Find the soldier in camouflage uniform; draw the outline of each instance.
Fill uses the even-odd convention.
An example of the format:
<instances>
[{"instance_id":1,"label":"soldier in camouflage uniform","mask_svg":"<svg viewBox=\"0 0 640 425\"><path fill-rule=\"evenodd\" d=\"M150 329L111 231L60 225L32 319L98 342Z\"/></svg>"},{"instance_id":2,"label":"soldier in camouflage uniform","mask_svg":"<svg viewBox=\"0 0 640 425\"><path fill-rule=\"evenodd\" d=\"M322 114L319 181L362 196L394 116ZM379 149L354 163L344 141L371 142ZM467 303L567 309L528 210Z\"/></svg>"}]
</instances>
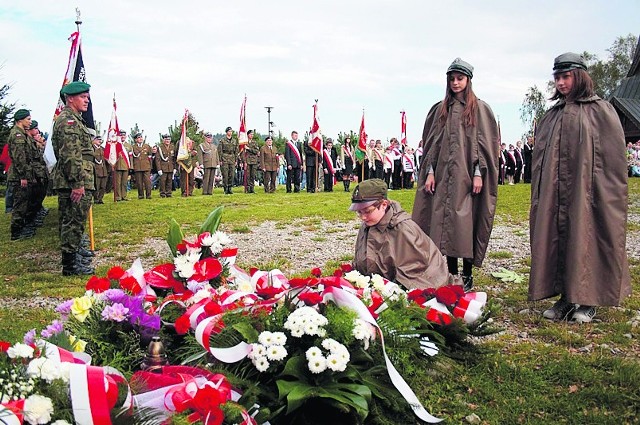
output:
<instances>
[{"instance_id":1,"label":"soldier in camouflage uniform","mask_svg":"<svg viewBox=\"0 0 640 425\"><path fill-rule=\"evenodd\" d=\"M233 138L232 139L233 131L231 127L227 127L225 131L226 132L226 136L220 139L218 146L218 155L220 162L224 188L225 188L225 194L232 194L232 189L236 160L239 152L239 148L237 139Z\"/></svg>"},{"instance_id":2,"label":"soldier in camouflage uniform","mask_svg":"<svg viewBox=\"0 0 640 425\"><path fill-rule=\"evenodd\" d=\"M138 199L151 199L151 180L150 176L151 168L151 159L152 151L150 146L144 142L141 133L134 134L134 144L131 151L133 164L132 164L135 175L136 186L138 191Z\"/></svg>"},{"instance_id":3,"label":"soldier in camouflage uniform","mask_svg":"<svg viewBox=\"0 0 640 425\"><path fill-rule=\"evenodd\" d=\"M94 190L94 160L92 142L92 132L84 123L81 113L87 110L89 105L89 84L77 81L65 85L60 92L67 104L55 121L52 134L52 145L57 161L52 173L53 187L58 193L58 205L60 217L60 233L62 257L62 275L94 274L93 268L84 265L80 257L81 241Z\"/></svg>"},{"instance_id":4,"label":"soldier in camouflage uniform","mask_svg":"<svg viewBox=\"0 0 640 425\"><path fill-rule=\"evenodd\" d=\"M260 150L257 143L253 137L254 135L253 130L247 131L248 141L243 154L246 170L247 193L255 193L254 189L257 173Z\"/></svg>"},{"instance_id":5,"label":"soldier in camouflage uniform","mask_svg":"<svg viewBox=\"0 0 640 425\"><path fill-rule=\"evenodd\" d=\"M102 138L99 136L95 136L93 140L93 147L95 178L95 183L94 204L104 204L103 198L107 188L107 182L109 174L109 170L107 166L107 162L104 156L104 149L102 146Z\"/></svg>"},{"instance_id":6,"label":"soldier in camouflage uniform","mask_svg":"<svg viewBox=\"0 0 640 425\"><path fill-rule=\"evenodd\" d=\"M29 211L33 218L33 222L27 223L40 228L43 224L44 217L48 214L48 210L43 206L43 202L46 196L49 183L49 176L46 164L44 160L44 150L46 142L42 136L38 128L38 121L32 120L31 125L28 132L34 142L34 148L32 152L31 165L35 181L30 198Z\"/></svg>"},{"instance_id":7,"label":"soldier in camouflage uniform","mask_svg":"<svg viewBox=\"0 0 640 425\"><path fill-rule=\"evenodd\" d=\"M8 136L8 151L12 162L7 181L13 188L13 206L11 222L11 240L17 240L32 237L35 232L34 227L24 227L34 218L30 215L29 206L29 200L35 181L31 161L35 148L35 141L27 134L31 124L30 110L20 109L14 113L14 125Z\"/></svg>"},{"instance_id":8,"label":"soldier in camouflage uniform","mask_svg":"<svg viewBox=\"0 0 640 425\"><path fill-rule=\"evenodd\" d=\"M161 198L172 196L172 181L175 164L174 159L175 155L175 151L171 141L170 135L166 134L162 136L163 138L163 142L158 148L155 160L158 173L160 177L159 182L159 189Z\"/></svg>"}]
</instances>

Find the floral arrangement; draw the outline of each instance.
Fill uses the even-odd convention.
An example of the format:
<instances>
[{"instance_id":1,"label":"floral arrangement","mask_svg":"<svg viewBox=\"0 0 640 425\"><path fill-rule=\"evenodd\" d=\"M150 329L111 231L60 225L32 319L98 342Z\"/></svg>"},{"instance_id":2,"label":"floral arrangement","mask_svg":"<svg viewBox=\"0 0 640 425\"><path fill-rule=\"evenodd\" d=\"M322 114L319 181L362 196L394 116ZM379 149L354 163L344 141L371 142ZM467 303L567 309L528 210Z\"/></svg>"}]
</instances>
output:
<instances>
[{"instance_id":1,"label":"floral arrangement","mask_svg":"<svg viewBox=\"0 0 640 425\"><path fill-rule=\"evenodd\" d=\"M465 293L460 286L408 291L378 275L364 276L345 264L325 277L318 267L306 277L287 278L278 270L266 271L251 269L248 273L234 265L237 252L228 236L218 230L222 212L221 206L211 213L196 236L185 237L176 221L172 221L167 239L174 259L145 272L138 260L127 270L113 266L104 277L93 276L87 282L85 295L58 305L59 320L54 321L38 335L34 329L26 334L24 344L2 346L7 355L0 369L0 377L12 391L1 399L6 409L26 415L29 397L46 397L38 382L57 382L68 403L62 406L52 397L52 413L40 415L35 423L49 423L54 420L75 421L67 399L85 399L81 392L93 390L78 383L78 372L67 375L66 370L94 364L104 367L103 376L115 382L104 408L112 416L116 405L123 407L118 414L133 415L136 423L276 424L339 423L409 423L419 419L432 423L440 421L427 412L397 369L428 368L439 360L437 354L462 348L469 332L480 333L488 315L484 310L486 293ZM147 347L159 338L165 350L152 372L138 369L149 365ZM29 376L29 362L12 360L18 352L29 356L41 373ZM34 398L41 410L50 412L49 405L41 399Z\"/></svg>"}]
</instances>

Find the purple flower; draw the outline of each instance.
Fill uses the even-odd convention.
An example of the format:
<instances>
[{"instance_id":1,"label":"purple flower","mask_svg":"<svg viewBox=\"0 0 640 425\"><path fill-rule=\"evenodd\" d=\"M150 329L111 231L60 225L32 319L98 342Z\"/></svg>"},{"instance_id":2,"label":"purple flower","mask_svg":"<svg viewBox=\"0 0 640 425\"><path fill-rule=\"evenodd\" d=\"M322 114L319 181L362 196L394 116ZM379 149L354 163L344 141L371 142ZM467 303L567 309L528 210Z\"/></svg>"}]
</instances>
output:
<instances>
[{"instance_id":1,"label":"purple flower","mask_svg":"<svg viewBox=\"0 0 640 425\"><path fill-rule=\"evenodd\" d=\"M129 297L125 292L120 289L109 289L102 293L103 300L104 299L111 303L120 303L122 304L124 300L129 298Z\"/></svg>"},{"instance_id":2,"label":"purple flower","mask_svg":"<svg viewBox=\"0 0 640 425\"><path fill-rule=\"evenodd\" d=\"M187 287L190 291L194 293L194 294L200 290L206 288L204 287L208 286L208 282L204 282L188 281L187 283Z\"/></svg>"},{"instance_id":3,"label":"purple flower","mask_svg":"<svg viewBox=\"0 0 640 425\"><path fill-rule=\"evenodd\" d=\"M129 312L129 309L125 307L120 303L115 303L112 305L107 305L103 310L101 314L103 320L108 320L117 322L121 322L125 320Z\"/></svg>"},{"instance_id":4,"label":"purple flower","mask_svg":"<svg viewBox=\"0 0 640 425\"><path fill-rule=\"evenodd\" d=\"M58 305L55 309L55 311L61 315L63 319L66 319L69 315L71 311L71 307L73 303L73 299L70 299Z\"/></svg>"},{"instance_id":5,"label":"purple flower","mask_svg":"<svg viewBox=\"0 0 640 425\"><path fill-rule=\"evenodd\" d=\"M24 336L23 340L24 344L28 345L32 345L35 344L36 330L34 329L29 330Z\"/></svg>"},{"instance_id":6,"label":"purple flower","mask_svg":"<svg viewBox=\"0 0 640 425\"><path fill-rule=\"evenodd\" d=\"M43 338L49 338L62 332L64 327L63 323L62 322L58 320L54 320L50 325L48 325L46 329L41 332L42 339Z\"/></svg>"}]
</instances>

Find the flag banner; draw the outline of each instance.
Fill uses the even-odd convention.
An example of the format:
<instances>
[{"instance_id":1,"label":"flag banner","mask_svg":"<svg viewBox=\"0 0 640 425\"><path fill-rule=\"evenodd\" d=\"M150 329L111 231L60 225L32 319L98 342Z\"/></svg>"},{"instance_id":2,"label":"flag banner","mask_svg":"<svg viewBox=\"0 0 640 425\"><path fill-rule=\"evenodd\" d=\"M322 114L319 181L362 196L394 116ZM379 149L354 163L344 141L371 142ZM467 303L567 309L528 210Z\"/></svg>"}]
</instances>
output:
<instances>
[{"instance_id":1,"label":"flag banner","mask_svg":"<svg viewBox=\"0 0 640 425\"><path fill-rule=\"evenodd\" d=\"M247 99L245 95L241 108L240 113L240 124L238 134L238 142L240 150L243 150L248 142L248 139L246 125L246 101Z\"/></svg>"},{"instance_id":2,"label":"flag banner","mask_svg":"<svg viewBox=\"0 0 640 425\"><path fill-rule=\"evenodd\" d=\"M185 109L185 113L183 119L181 131L181 135L178 148L177 157L177 161L183 161L189 158L189 151L188 151L186 138L188 118L188 110Z\"/></svg>"},{"instance_id":3,"label":"flag banner","mask_svg":"<svg viewBox=\"0 0 640 425\"><path fill-rule=\"evenodd\" d=\"M63 87L71 82L76 81L86 82L86 74L82 56L80 31L71 34L69 38L71 45L66 73L61 87ZM52 143L52 137L48 138L45 148L44 158L50 172L57 161L54 153ZM95 132L95 125L92 108L92 103L90 98L87 111L83 112L82 116L86 126ZM64 101L59 95L52 122L52 126L58 116L64 107ZM54 134L51 130L49 134Z\"/></svg>"},{"instance_id":4,"label":"flag banner","mask_svg":"<svg viewBox=\"0 0 640 425\"><path fill-rule=\"evenodd\" d=\"M120 131L117 116L117 106L114 93L113 102L113 107L107 135L106 145L104 151L104 158L113 166L116 164L118 157L123 158L127 164L128 168L130 168L129 156L120 137Z\"/></svg>"},{"instance_id":5,"label":"flag banner","mask_svg":"<svg viewBox=\"0 0 640 425\"><path fill-rule=\"evenodd\" d=\"M317 102L313 106L314 113L313 124L311 128L310 135L310 141L309 145L313 150L319 154L322 154L323 148L323 140L319 124L318 113L318 107Z\"/></svg>"},{"instance_id":6,"label":"flag banner","mask_svg":"<svg viewBox=\"0 0 640 425\"><path fill-rule=\"evenodd\" d=\"M404 148L405 147L407 143L406 130L406 115L405 111L401 111L401 144Z\"/></svg>"},{"instance_id":7,"label":"flag banner","mask_svg":"<svg viewBox=\"0 0 640 425\"><path fill-rule=\"evenodd\" d=\"M365 122L364 109L363 112L360 126L359 135L358 145L355 153L357 161L361 162L366 157L367 143L367 135L365 129Z\"/></svg>"}]
</instances>

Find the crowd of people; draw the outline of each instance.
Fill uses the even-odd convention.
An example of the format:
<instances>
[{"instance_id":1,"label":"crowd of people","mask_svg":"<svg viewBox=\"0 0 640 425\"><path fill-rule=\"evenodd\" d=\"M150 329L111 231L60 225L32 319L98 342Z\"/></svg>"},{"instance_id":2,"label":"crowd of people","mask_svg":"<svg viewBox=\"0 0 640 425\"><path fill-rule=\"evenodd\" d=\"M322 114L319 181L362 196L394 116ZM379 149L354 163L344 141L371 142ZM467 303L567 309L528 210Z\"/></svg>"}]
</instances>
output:
<instances>
[{"instance_id":1,"label":"crowd of people","mask_svg":"<svg viewBox=\"0 0 640 425\"><path fill-rule=\"evenodd\" d=\"M591 322L598 306L617 305L631 292L626 250L627 176L640 175L640 142L626 146L628 173L624 171L624 132L612 105L596 96L582 56L567 52L554 60L555 104L541 119L534 138L512 145L500 144L499 128L489 105L476 97L472 88L473 66L458 57L446 71L446 96L429 110L418 150L403 146L394 137L385 148L380 140L370 140L364 152L347 137L339 145L326 138L319 153L294 130L279 153L268 135L260 147L251 130L247 134L248 141L240 145L230 126L216 145L210 132L204 133L204 141L198 145L189 138L175 143L167 133L158 146L149 146L138 132L128 142L125 131L104 142L89 131L80 114L89 107L89 84L73 81L60 90L66 105L54 123L52 145L57 161L50 177L43 159L44 140L26 108L16 111L3 162L10 161L7 196L12 196L11 240L30 238L48 211L41 205L49 185L58 195L63 275L90 274L92 253L81 244L90 204L103 204L106 191L113 190L114 201L127 201L129 186L137 188L138 199L150 199L157 184L160 198L170 197L179 186L182 197L192 196L197 184L205 195L212 195L214 186L221 186L228 196L240 185L247 194L255 193L255 185L261 185L266 193L274 193L278 183L284 182L287 193L330 191L340 182L347 193L355 181L351 207L363 221L356 243L354 266L364 274L378 273L408 288L437 287L460 279L466 291L473 289L473 267L482 267L493 225L499 184L531 183L531 268L528 299L536 300L559 296L559 300L542 314L546 319ZM411 216L387 196L387 190L411 189L416 180L418 185Z\"/></svg>"}]
</instances>

